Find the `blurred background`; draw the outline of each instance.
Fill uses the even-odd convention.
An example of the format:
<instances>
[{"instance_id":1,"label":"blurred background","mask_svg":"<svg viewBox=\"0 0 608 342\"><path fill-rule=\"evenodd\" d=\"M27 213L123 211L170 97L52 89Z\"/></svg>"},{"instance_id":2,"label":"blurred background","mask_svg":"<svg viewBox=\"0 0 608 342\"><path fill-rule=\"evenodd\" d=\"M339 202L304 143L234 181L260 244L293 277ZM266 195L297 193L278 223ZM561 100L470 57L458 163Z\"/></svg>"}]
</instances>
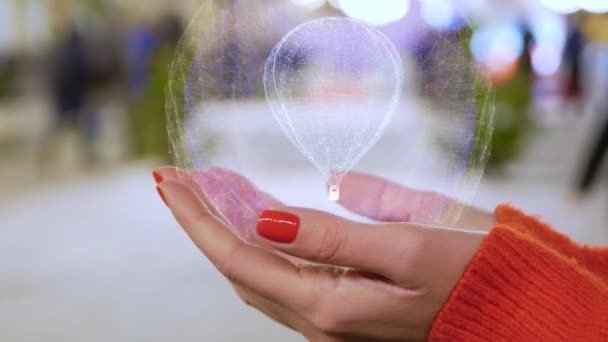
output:
<instances>
[{"instance_id":1,"label":"blurred background","mask_svg":"<svg viewBox=\"0 0 608 342\"><path fill-rule=\"evenodd\" d=\"M155 166L170 163L165 125L164 91L175 46L200 2L192 0L169 1L157 0L0 0L0 341L167 341L232 341L254 336L256 340L298 340L292 333L267 321L251 309L242 306L226 284L187 241L157 197L150 173ZM421 33L403 38L422 47L428 37L462 30L466 17L472 28L469 50L481 68L489 72L496 89L495 129L490 160L474 203L490 210L505 201L539 216L581 243L608 244L608 194L606 163L608 148L608 0L477 0L458 8L448 0L388 0L381 2L350 0L285 0L303 11L343 12L350 16L384 28L396 27L404 16L419 17Z\"/></svg>"}]
</instances>

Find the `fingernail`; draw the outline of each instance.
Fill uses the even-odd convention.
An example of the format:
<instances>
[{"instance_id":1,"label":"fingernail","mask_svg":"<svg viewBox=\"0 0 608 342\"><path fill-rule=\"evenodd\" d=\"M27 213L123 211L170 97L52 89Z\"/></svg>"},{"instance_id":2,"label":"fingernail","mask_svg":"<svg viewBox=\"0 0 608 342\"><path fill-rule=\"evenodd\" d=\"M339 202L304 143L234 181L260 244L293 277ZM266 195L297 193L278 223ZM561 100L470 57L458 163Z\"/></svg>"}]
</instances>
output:
<instances>
[{"instance_id":1,"label":"fingernail","mask_svg":"<svg viewBox=\"0 0 608 342\"><path fill-rule=\"evenodd\" d=\"M258 235L274 242L287 244L292 243L295 239L299 229L300 218L292 214L278 211L268 210L262 213L258 221L257 230Z\"/></svg>"},{"instance_id":2,"label":"fingernail","mask_svg":"<svg viewBox=\"0 0 608 342\"><path fill-rule=\"evenodd\" d=\"M153 172L153 176L157 184L161 183L163 181L163 177L162 176L159 172L155 171Z\"/></svg>"},{"instance_id":3,"label":"fingernail","mask_svg":"<svg viewBox=\"0 0 608 342\"><path fill-rule=\"evenodd\" d=\"M166 205L168 206L167 202L163 193L161 189L157 186L156 188L159 195L162 200L165 204Z\"/></svg>"}]
</instances>

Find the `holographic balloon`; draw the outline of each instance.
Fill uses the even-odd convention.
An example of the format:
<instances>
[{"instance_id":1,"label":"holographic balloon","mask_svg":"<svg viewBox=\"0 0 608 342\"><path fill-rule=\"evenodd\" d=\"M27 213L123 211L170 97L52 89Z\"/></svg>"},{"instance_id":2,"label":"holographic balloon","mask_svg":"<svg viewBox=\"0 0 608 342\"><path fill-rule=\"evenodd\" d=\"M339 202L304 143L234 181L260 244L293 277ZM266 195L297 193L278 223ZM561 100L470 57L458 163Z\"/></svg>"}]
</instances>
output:
<instances>
[{"instance_id":1,"label":"holographic balloon","mask_svg":"<svg viewBox=\"0 0 608 342\"><path fill-rule=\"evenodd\" d=\"M386 36L379 31L360 22L346 18L331 17L318 19L303 24L290 31L273 49L265 66L264 82L267 99L277 121L290 140L315 166L327 180L331 201L339 200L339 188L342 178L365 154L379 140L397 105L402 92L403 78L402 61L395 47Z\"/></svg>"}]
</instances>

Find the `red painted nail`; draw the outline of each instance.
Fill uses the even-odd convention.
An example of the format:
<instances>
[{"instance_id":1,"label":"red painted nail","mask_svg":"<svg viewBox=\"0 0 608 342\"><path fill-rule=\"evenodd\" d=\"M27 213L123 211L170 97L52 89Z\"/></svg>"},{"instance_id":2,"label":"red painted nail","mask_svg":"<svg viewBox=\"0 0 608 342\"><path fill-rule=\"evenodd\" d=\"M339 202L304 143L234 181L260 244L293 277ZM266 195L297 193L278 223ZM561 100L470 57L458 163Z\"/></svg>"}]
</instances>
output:
<instances>
[{"instance_id":1,"label":"red painted nail","mask_svg":"<svg viewBox=\"0 0 608 342\"><path fill-rule=\"evenodd\" d=\"M166 205L168 205L164 195L161 189L157 186L156 188L158 193L162 200L165 204Z\"/></svg>"},{"instance_id":2,"label":"red painted nail","mask_svg":"<svg viewBox=\"0 0 608 342\"><path fill-rule=\"evenodd\" d=\"M153 172L153 176L157 184L161 183L164 180L162 176L159 172L155 171Z\"/></svg>"},{"instance_id":3,"label":"red painted nail","mask_svg":"<svg viewBox=\"0 0 608 342\"><path fill-rule=\"evenodd\" d=\"M300 218L292 214L278 211L268 210L262 213L258 221L257 228L257 233L261 236L269 240L279 243L284 243L288 244L293 242L295 239L299 229Z\"/></svg>"}]
</instances>

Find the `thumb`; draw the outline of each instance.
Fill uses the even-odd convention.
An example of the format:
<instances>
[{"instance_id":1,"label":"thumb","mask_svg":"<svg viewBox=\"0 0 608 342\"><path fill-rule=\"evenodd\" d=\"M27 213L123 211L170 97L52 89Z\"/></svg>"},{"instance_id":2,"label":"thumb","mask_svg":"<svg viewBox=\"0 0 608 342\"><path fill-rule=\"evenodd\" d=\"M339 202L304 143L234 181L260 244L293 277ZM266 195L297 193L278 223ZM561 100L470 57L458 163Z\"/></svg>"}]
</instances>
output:
<instances>
[{"instance_id":1,"label":"thumb","mask_svg":"<svg viewBox=\"0 0 608 342\"><path fill-rule=\"evenodd\" d=\"M400 223L366 224L352 221L320 211L298 208L280 208L276 210L265 210L259 218L256 231L260 242L290 255L315 262L353 268L381 275L393 280L405 283L413 283L434 277L445 272L445 267L453 271L447 272L458 278L479 247L485 235L479 233L428 227L411 223Z\"/></svg>"}]
</instances>

